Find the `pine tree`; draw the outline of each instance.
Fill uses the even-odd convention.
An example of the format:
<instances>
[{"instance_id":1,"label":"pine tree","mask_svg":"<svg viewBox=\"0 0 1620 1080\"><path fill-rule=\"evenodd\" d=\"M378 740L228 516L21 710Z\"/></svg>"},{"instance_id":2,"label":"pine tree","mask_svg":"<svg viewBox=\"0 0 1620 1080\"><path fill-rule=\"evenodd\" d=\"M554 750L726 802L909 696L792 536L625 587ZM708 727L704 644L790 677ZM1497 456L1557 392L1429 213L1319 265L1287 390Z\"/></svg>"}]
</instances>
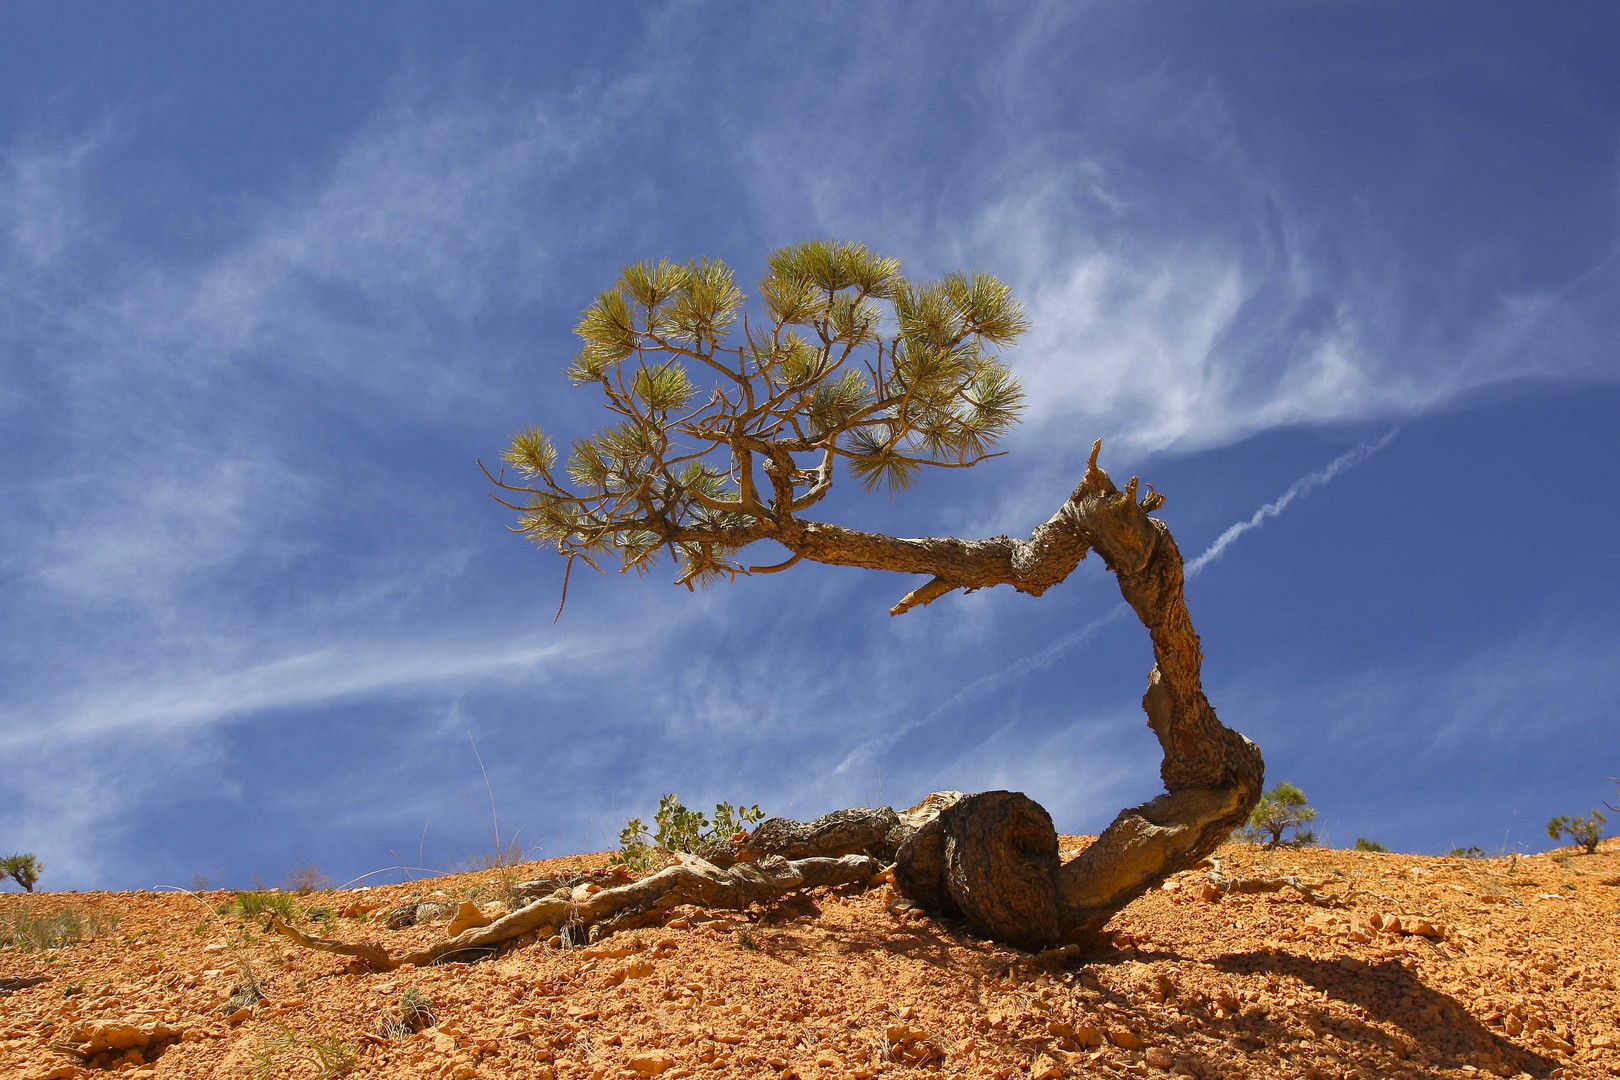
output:
<instances>
[{"instance_id":1,"label":"pine tree","mask_svg":"<svg viewBox=\"0 0 1620 1080\"><path fill-rule=\"evenodd\" d=\"M494 497L519 515L514 530L564 556L563 604L574 565L646 573L667 556L687 588L786 570L802 560L923 575L890 610L897 616L952 593L1004 585L1035 597L1063 581L1095 549L1150 634L1156 660L1144 705L1165 757L1160 771L1169 793L1121 813L1095 845L1059 866L1056 835L1047 812L1021 794L987 793L967 798L940 816L959 864L947 878L933 839L899 858L896 881L921 906L959 909L985 933L1016 944L1043 945L1090 939L1124 905L1171 874L1194 865L1248 819L1263 784L1263 760L1252 742L1221 724L1201 689L1201 650L1184 602L1182 558L1166 525L1151 515L1165 498L1133 477L1121 491L1098 464L1098 441L1077 490L1026 539L897 538L810 518L843 475L868 491L903 492L928 469L972 467L999 455L998 442L1020 417L1025 393L1000 351L1015 345L1030 323L1008 287L988 273L954 273L932 283L907 279L900 262L856 244L817 240L772 252L751 311L731 269L717 260L637 262L585 310L575 330L585 344L567 370L573 383L599 391L610 422L560 454L554 438L536 426L517 432L506 449ZM767 563L745 558L744 551L768 542L786 553Z\"/></svg>"}]
</instances>

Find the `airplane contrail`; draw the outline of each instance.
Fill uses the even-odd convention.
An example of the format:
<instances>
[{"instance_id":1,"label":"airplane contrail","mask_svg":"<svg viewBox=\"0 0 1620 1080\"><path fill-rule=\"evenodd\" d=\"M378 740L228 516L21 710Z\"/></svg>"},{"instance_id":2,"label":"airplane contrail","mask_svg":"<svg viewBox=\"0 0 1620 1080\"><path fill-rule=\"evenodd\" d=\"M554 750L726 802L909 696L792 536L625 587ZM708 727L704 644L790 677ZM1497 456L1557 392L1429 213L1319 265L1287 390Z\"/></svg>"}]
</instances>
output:
<instances>
[{"instance_id":1,"label":"airplane contrail","mask_svg":"<svg viewBox=\"0 0 1620 1080\"><path fill-rule=\"evenodd\" d=\"M1077 629L996 671L978 678L958 689L947 699L924 716L901 725L898 729L867 741L854 748L834 770L840 775L874 758L910 732L930 724L966 702L982 696L1012 680L1048 666L1094 639L1101 629L1128 614L1129 606L1121 602ZM1258 508L1253 515L1228 527L1207 549L1185 567L1186 578L1194 577L1219 557L1238 538L1284 512L1298 498L1325 484L1390 444L1400 430L1396 427L1377 439L1362 442L1323 467L1294 481L1278 498Z\"/></svg>"},{"instance_id":2,"label":"airplane contrail","mask_svg":"<svg viewBox=\"0 0 1620 1080\"><path fill-rule=\"evenodd\" d=\"M1251 517L1230 526L1200 555L1186 566L1186 577L1193 577L1221 555L1229 545L1242 535L1260 526L1265 520L1279 516L1293 501L1312 490L1329 482L1342 473L1388 445L1398 433L1398 428L1390 431L1377 440L1370 440L1357 445L1322 468L1298 479L1277 499L1260 507Z\"/></svg>"}]
</instances>

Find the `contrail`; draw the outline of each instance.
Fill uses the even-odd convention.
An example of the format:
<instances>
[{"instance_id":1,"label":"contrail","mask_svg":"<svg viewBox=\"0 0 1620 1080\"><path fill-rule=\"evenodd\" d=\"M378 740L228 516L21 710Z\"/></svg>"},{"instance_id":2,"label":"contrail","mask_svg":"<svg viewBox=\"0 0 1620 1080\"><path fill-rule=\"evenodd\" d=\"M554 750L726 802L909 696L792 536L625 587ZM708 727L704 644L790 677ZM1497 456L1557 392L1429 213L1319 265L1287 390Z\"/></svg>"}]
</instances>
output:
<instances>
[{"instance_id":1,"label":"contrail","mask_svg":"<svg viewBox=\"0 0 1620 1080\"><path fill-rule=\"evenodd\" d=\"M1361 443L1324 467L1297 480L1277 499L1260 507L1249 519L1233 524L1216 539L1207 550L1186 566L1186 578L1195 576L1211 562L1220 557L1227 547L1240 536L1260 526L1265 520L1279 516L1293 501L1312 490L1329 482L1337 476L1388 445L1398 433L1399 428L1391 430L1379 439Z\"/></svg>"},{"instance_id":2,"label":"contrail","mask_svg":"<svg viewBox=\"0 0 1620 1080\"><path fill-rule=\"evenodd\" d=\"M984 675L963 686L923 717L908 722L893 731L861 743L848 754L834 770L840 775L869 761L909 733L927 725L969 701L985 695L1012 680L1048 666L1094 639L1099 631L1129 613L1129 606L1121 602L1075 631L1070 632L1037 651L1014 661L999 671ZM1323 485L1388 445L1400 431L1397 427L1376 440L1369 440L1357 445L1322 468L1294 481L1279 498L1260 507L1250 518L1231 525L1203 553L1186 566L1186 577L1192 578L1222 554L1241 535L1280 515L1294 500Z\"/></svg>"}]
</instances>

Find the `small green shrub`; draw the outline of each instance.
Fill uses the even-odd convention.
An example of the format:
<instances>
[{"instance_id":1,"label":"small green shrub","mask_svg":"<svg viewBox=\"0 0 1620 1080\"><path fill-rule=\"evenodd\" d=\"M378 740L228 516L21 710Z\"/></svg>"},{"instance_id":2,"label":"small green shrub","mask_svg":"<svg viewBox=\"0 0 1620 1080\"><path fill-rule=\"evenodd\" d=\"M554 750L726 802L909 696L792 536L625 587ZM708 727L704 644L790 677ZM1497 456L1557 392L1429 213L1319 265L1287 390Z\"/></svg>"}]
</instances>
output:
<instances>
[{"instance_id":1,"label":"small green shrub","mask_svg":"<svg viewBox=\"0 0 1620 1080\"><path fill-rule=\"evenodd\" d=\"M0 881L7 877L13 878L26 892L32 892L42 872L41 864L33 854L26 853L12 855L0 861Z\"/></svg>"},{"instance_id":2,"label":"small green shrub","mask_svg":"<svg viewBox=\"0 0 1620 1080\"><path fill-rule=\"evenodd\" d=\"M1308 846L1317 843L1314 832L1301 828L1317 817L1317 811L1309 806L1305 793L1295 785L1284 782L1278 784L1263 795L1252 814L1244 831L1246 838L1255 843L1264 843L1269 850L1284 844L1296 847ZM1290 831L1294 834L1285 841L1284 834Z\"/></svg>"},{"instance_id":3,"label":"small green shrub","mask_svg":"<svg viewBox=\"0 0 1620 1080\"><path fill-rule=\"evenodd\" d=\"M412 987L401 994L393 1009L382 1017L380 1027L383 1036L390 1039L403 1038L434 1026L437 1022L430 1003L416 989Z\"/></svg>"},{"instance_id":4,"label":"small green shrub","mask_svg":"<svg viewBox=\"0 0 1620 1080\"><path fill-rule=\"evenodd\" d=\"M1389 849L1380 843L1364 837L1358 837L1354 845L1354 850L1361 852L1380 853L1388 853Z\"/></svg>"},{"instance_id":5,"label":"small green shrub","mask_svg":"<svg viewBox=\"0 0 1620 1080\"><path fill-rule=\"evenodd\" d=\"M1604 835L1607 818L1601 811L1593 809L1589 816L1573 817L1562 815L1551 820L1547 827L1549 837L1556 841L1566 835L1578 846L1582 847L1588 855L1595 852Z\"/></svg>"},{"instance_id":6,"label":"small green shrub","mask_svg":"<svg viewBox=\"0 0 1620 1080\"><path fill-rule=\"evenodd\" d=\"M686 808L674 793L664 795L655 814L656 832L650 834L641 818L632 818L620 833L620 849L611 861L634 870L648 870L659 856L672 852L699 853L707 846L728 838L765 817L757 804L749 807L735 806L725 801L716 805L713 822L701 812Z\"/></svg>"},{"instance_id":7,"label":"small green shrub","mask_svg":"<svg viewBox=\"0 0 1620 1080\"><path fill-rule=\"evenodd\" d=\"M273 914L285 921L295 919L298 913L296 902L291 894L277 890L235 891L231 910L245 918L255 918L266 913Z\"/></svg>"},{"instance_id":8,"label":"small green shrub","mask_svg":"<svg viewBox=\"0 0 1620 1080\"><path fill-rule=\"evenodd\" d=\"M117 919L93 913L84 914L71 907L41 913L20 911L0 921L0 946L14 946L24 951L37 951L58 948L113 932L117 926Z\"/></svg>"},{"instance_id":9,"label":"small green shrub","mask_svg":"<svg viewBox=\"0 0 1620 1080\"><path fill-rule=\"evenodd\" d=\"M1448 853L1448 857L1472 859L1482 859L1487 857L1485 851L1477 845L1471 845L1466 847L1455 847Z\"/></svg>"}]
</instances>

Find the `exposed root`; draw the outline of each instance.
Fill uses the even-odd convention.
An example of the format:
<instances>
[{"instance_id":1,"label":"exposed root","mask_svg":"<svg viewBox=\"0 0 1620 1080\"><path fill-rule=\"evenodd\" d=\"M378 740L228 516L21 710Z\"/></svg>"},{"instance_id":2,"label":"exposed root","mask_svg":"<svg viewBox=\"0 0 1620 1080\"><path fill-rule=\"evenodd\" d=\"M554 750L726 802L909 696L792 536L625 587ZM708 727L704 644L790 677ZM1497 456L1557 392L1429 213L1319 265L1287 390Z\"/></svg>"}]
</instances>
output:
<instances>
[{"instance_id":1,"label":"exposed root","mask_svg":"<svg viewBox=\"0 0 1620 1080\"><path fill-rule=\"evenodd\" d=\"M470 929L427 948L396 958L383 947L367 942L351 943L306 935L272 916L270 928L302 947L358 958L376 971L391 971L403 966L426 966L457 955L490 951L502 943L546 926L549 933L566 926L592 928L600 934L647 921L675 907L688 904L723 910L743 910L755 903L766 904L796 890L869 881L880 869L878 862L866 855L848 855L838 858L816 857L791 861L773 856L723 869L695 856L679 855L680 863L620 887L602 890L582 899L547 895L485 926Z\"/></svg>"}]
</instances>

